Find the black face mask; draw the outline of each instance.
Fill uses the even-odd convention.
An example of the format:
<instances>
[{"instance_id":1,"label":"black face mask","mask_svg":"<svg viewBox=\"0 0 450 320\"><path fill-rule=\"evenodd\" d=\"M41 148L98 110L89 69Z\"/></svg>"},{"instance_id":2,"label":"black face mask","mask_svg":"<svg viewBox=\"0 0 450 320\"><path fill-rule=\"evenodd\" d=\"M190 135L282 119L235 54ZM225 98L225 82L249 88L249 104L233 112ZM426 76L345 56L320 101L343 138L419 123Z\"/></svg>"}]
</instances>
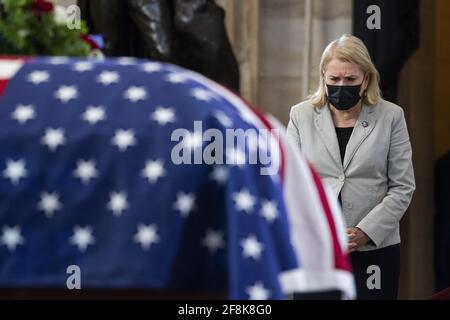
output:
<instances>
[{"instance_id":1,"label":"black face mask","mask_svg":"<svg viewBox=\"0 0 450 320\"><path fill-rule=\"evenodd\" d=\"M333 106L340 110L347 110L353 107L358 103L361 98L360 94L362 84L358 85L352 86L343 86L327 85L328 93L327 99Z\"/></svg>"}]
</instances>

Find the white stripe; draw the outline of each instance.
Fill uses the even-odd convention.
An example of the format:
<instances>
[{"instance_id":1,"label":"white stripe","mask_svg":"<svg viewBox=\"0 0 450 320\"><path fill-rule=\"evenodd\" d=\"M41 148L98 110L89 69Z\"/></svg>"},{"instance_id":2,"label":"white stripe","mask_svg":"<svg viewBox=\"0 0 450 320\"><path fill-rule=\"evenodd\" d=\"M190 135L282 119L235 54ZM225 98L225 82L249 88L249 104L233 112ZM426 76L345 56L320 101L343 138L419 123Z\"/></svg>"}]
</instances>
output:
<instances>
[{"instance_id":1,"label":"white stripe","mask_svg":"<svg viewBox=\"0 0 450 320\"><path fill-rule=\"evenodd\" d=\"M356 290L353 275L349 272L341 270L315 270L295 269L297 270L292 270L281 273L279 277L283 292L287 294L297 293L314 292L332 290L340 290L343 294L343 299L356 299Z\"/></svg>"},{"instance_id":2,"label":"white stripe","mask_svg":"<svg viewBox=\"0 0 450 320\"><path fill-rule=\"evenodd\" d=\"M334 251L332 246L333 242L327 218L324 211L310 168L305 158L295 148L290 140L283 139L286 151L286 164L284 186L285 200L289 215L293 244L299 258L299 264L306 269L329 270L334 270Z\"/></svg>"},{"instance_id":3,"label":"white stripe","mask_svg":"<svg viewBox=\"0 0 450 320\"><path fill-rule=\"evenodd\" d=\"M21 60L19 60L13 59L15 60L9 59L0 59L0 79L3 80L8 80L12 78L16 73L23 65L25 63Z\"/></svg>"}]
</instances>

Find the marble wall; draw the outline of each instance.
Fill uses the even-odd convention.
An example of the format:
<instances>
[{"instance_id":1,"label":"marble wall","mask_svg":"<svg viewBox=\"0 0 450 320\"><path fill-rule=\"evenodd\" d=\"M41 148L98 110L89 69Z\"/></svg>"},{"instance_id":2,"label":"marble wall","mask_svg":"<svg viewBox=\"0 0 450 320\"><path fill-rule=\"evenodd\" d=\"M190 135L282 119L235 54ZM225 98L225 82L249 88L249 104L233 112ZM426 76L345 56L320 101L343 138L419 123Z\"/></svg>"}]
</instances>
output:
<instances>
[{"instance_id":1,"label":"marble wall","mask_svg":"<svg viewBox=\"0 0 450 320\"><path fill-rule=\"evenodd\" d=\"M436 71L436 97L435 114L438 115L435 119L435 142L436 146L435 153L436 157L440 157L450 151L450 111L448 97L448 76L450 73L450 43L449 39L450 29L450 1L446 0L436 0L436 16L435 20L436 26L436 42L437 46L436 55L437 62Z\"/></svg>"},{"instance_id":2,"label":"marble wall","mask_svg":"<svg viewBox=\"0 0 450 320\"><path fill-rule=\"evenodd\" d=\"M241 92L243 96L261 109L274 115L285 124L287 124L291 106L305 98L308 92L312 91L317 84L318 76L318 66L323 49L331 41L343 34L351 32L352 24L352 0L317 0L311 1L311 27L309 56L306 50L307 33L305 15L307 0L216 0L225 9L228 31L241 68L242 87ZM305 58L309 65L308 72L304 72L306 63ZM305 84L304 77L307 85L306 94L304 88Z\"/></svg>"},{"instance_id":3,"label":"marble wall","mask_svg":"<svg viewBox=\"0 0 450 320\"><path fill-rule=\"evenodd\" d=\"M352 25L352 0L319 0L312 1L312 25L309 61L308 79L304 79L304 74L306 47L305 0L261 0L260 7L260 50L258 103L261 108L273 114L283 122L287 123L291 106L306 98L307 94L314 90L318 82L318 67L323 50L328 43L345 33L350 33ZM307 92L303 91L304 81L308 81Z\"/></svg>"}]
</instances>

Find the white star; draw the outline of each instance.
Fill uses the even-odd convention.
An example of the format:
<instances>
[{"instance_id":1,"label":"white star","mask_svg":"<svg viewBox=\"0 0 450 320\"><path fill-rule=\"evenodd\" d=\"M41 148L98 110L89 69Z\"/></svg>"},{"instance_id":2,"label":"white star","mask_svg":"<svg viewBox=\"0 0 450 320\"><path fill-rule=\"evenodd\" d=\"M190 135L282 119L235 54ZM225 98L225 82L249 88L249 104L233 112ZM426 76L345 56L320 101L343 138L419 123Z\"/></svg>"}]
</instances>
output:
<instances>
[{"instance_id":1,"label":"white star","mask_svg":"<svg viewBox=\"0 0 450 320\"><path fill-rule=\"evenodd\" d=\"M83 72L88 71L93 69L93 64L89 62L85 61L81 61L76 63L75 64L73 69L78 72Z\"/></svg>"},{"instance_id":2,"label":"white star","mask_svg":"<svg viewBox=\"0 0 450 320\"><path fill-rule=\"evenodd\" d=\"M219 231L207 230L206 235L202 242L203 245L205 245L210 253L215 253L218 249L226 247L223 238L223 232Z\"/></svg>"},{"instance_id":3,"label":"white star","mask_svg":"<svg viewBox=\"0 0 450 320\"><path fill-rule=\"evenodd\" d=\"M74 176L81 179L84 185L89 183L91 179L95 178L98 176L98 172L96 168L96 164L94 160L85 161L81 159L77 161L77 167L75 171L74 172Z\"/></svg>"},{"instance_id":4,"label":"white star","mask_svg":"<svg viewBox=\"0 0 450 320\"><path fill-rule=\"evenodd\" d=\"M161 64L152 62L148 62L142 65L142 70L146 72L151 73L156 72L162 70Z\"/></svg>"},{"instance_id":5,"label":"white star","mask_svg":"<svg viewBox=\"0 0 450 320\"><path fill-rule=\"evenodd\" d=\"M270 175L270 177L273 182L273 183L277 184L281 184L280 180L280 176L278 174L272 175L274 174Z\"/></svg>"},{"instance_id":6,"label":"white star","mask_svg":"<svg viewBox=\"0 0 450 320\"><path fill-rule=\"evenodd\" d=\"M130 86L124 93L124 97L129 100L133 102L136 102L140 100L145 100L147 97L147 93L144 87L142 87Z\"/></svg>"},{"instance_id":7,"label":"white star","mask_svg":"<svg viewBox=\"0 0 450 320\"><path fill-rule=\"evenodd\" d=\"M133 130L124 130L120 129L116 131L115 135L112 140L113 145L116 145L119 149L121 151L126 151L127 148L136 144L136 141L135 136Z\"/></svg>"},{"instance_id":8,"label":"white star","mask_svg":"<svg viewBox=\"0 0 450 320\"><path fill-rule=\"evenodd\" d=\"M209 101L214 97L213 93L204 89L200 88L195 88L190 91L190 92L192 96L201 101Z\"/></svg>"},{"instance_id":9,"label":"white star","mask_svg":"<svg viewBox=\"0 0 450 320\"><path fill-rule=\"evenodd\" d=\"M97 82L99 82L106 86L110 84L119 82L120 78L119 74L117 72L111 71L102 71L97 77Z\"/></svg>"},{"instance_id":10,"label":"white star","mask_svg":"<svg viewBox=\"0 0 450 320\"><path fill-rule=\"evenodd\" d=\"M164 125L170 122L174 122L175 120L175 114L173 108L156 107L158 108L152 113L151 118L152 119L156 121L161 125Z\"/></svg>"},{"instance_id":11,"label":"white star","mask_svg":"<svg viewBox=\"0 0 450 320\"><path fill-rule=\"evenodd\" d=\"M31 82L36 85L44 82L48 82L50 77L49 73L46 71L42 71L36 70L27 75L27 79L30 83Z\"/></svg>"},{"instance_id":12,"label":"white star","mask_svg":"<svg viewBox=\"0 0 450 320\"><path fill-rule=\"evenodd\" d=\"M169 64L165 66L165 69L169 72L173 73L190 72L185 70L186 69L181 69L180 67L173 64Z\"/></svg>"},{"instance_id":13,"label":"white star","mask_svg":"<svg viewBox=\"0 0 450 320\"><path fill-rule=\"evenodd\" d=\"M52 151L56 150L60 145L64 145L65 141L64 130L60 128L56 129L51 128L47 128L45 134L42 138L41 140L42 144L44 144L48 146L48 148Z\"/></svg>"},{"instance_id":14,"label":"white star","mask_svg":"<svg viewBox=\"0 0 450 320\"><path fill-rule=\"evenodd\" d=\"M210 178L216 181L219 185L223 185L228 179L229 175L229 171L228 170L225 166L221 165L216 165L210 175Z\"/></svg>"},{"instance_id":15,"label":"white star","mask_svg":"<svg viewBox=\"0 0 450 320\"><path fill-rule=\"evenodd\" d=\"M75 226L73 230L74 233L70 239L71 243L77 246L80 251L85 251L89 245L91 245L95 243L95 239L92 234L92 228L88 226L87 226L83 228L79 226Z\"/></svg>"},{"instance_id":16,"label":"white star","mask_svg":"<svg viewBox=\"0 0 450 320\"><path fill-rule=\"evenodd\" d=\"M84 113L82 115L82 119L90 123L91 124L96 124L96 123L105 119L105 111L103 107L104 106L88 106Z\"/></svg>"},{"instance_id":17,"label":"white star","mask_svg":"<svg viewBox=\"0 0 450 320\"><path fill-rule=\"evenodd\" d=\"M117 59L117 63L120 65L126 66L136 64L137 62L138 61L134 58L130 57L122 57Z\"/></svg>"},{"instance_id":18,"label":"white star","mask_svg":"<svg viewBox=\"0 0 450 320\"><path fill-rule=\"evenodd\" d=\"M30 120L34 119L35 117L35 111L33 105L17 105L14 111L11 115L12 118L16 120L21 124L23 124Z\"/></svg>"},{"instance_id":19,"label":"white star","mask_svg":"<svg viewBox=\"0 0 450 320\"><path fill-rule=\"evenodd\" d=\"M244 211L248 213L251 213L255 204L255 198L251 195L247 189L243 189L239 192L233 193L233 198L235 202L235 204L236 210L240 211Z\"/></svg>"},{"instance_id":20,"label":"white star","mask_svg":"<svg viewBox=\"0 0 450 320\"><path fill-rule=\"evenodd\" d=\"M165 77L165 81L166 80L169 82L174 84L183 83L187 81L187 79L183 74L179 73L171 73Z\"/></svg>"},{"instance_id":21,"label":"white star","mask_svg":"<svg viewBox=\"0 0 450 320\"><path fill-rule=\"evenodd\" d=\"M264 248L263 247L262 243L260 243L254 235L250 235L246 238L241 240L241 245L243 248L243 256L247 258L251 257L255 259L259 259Z\"/></svg>"},{"instance_id":22,"label":"white star","mask_svg":"<svg viewBox=\"0 0 450 320\"><path fill-rule=\"evenodd\" d=\"M192 210L194 209L195 203L195 195L191 193L192 194L187 194L180 192L177 195L177 199L173 206L176 210L180 211L181 216L183 217L187 217Z\"/></svg>"},{"instance_id":23,"label":"white star","mask_svg":"<svg viewBox=\"0 0 450 320\"><path fill-rule=\"evenodd\" d=\"M134 241L140 244L142 248L146 250L150 248L153 243L155 243L159 242L159 236L157 233L157 227L155 224L145 225L140 223L137 227L138 229L137 233L133 236Z\"/></svg>"},{"instance_id":24,"label":"white star","mask_svg":"<svg viewBox=\"0 0 450 320\"><path fill-rule=\"evenodd\" d=\"M239 113L242 119L243 120L248 123L250 124L254 124L255 122L255 120L256 116L248 109L244 109L246 110L241 110Z\"/></svg>"},{"instance_id":25,"label":"white star","mask_svg":"<svg viewBox=\"0 0 450 320\"><path fill-rule=\"evenodd\" d=\"M261 282L257 282L252 286L250 286L246 288L246 292L249 296L250 301L251 300L267 300L270 296L270 291L265 288Z\"/></svg>"},{"instance_id":26,"label":"white star","mask_svg":"<svg viewBox=\"0 0 450 320\"><path fill-rule=\"evenodd\" d=\"M23 244L24 244L25 240L21 235L20 232L21 234L20 228L16 226L13 227L3 226L2 230L3 232L0 240L2 244L7 246L10 251L14 251L18 245Z\"/></svg>"},{"instance_id":27,"label":"white star","mask_svg":"<svg viewBox=\"0 0 450 320\"><path fill-rule=\"evenodd\" d=\"M112 211L115 216L120 216L124 210L128 209L128 202L126 196L126 194L122 192L112 192L110 195L110 200L107 206L108 209Z\"/></svg>"},{"instance_id":28,"label":"white star","mask_svg":"<svg viewBox=\"0 0 450 320\"><path fill-rule=\"evenodd\" d=\"M50 193L45 192L41 193L41 199L37 206L39 211L44 211L45 215L49 218L50 218L54 215L55 211L61 210L62 209L62 205L59 200L59 195L56 193Z\"/></svg>"},{"instance_id":29,"label":"white star","mask_svg":"<svg viewBox=\"0 0 450 320\"><path fill-rule=\"evenodd\" d=\"M228 117L225 113L221 111L217 111L215 114L215 116L223 126L228 127L229 127L233 126L233 122L230 117Z\"/></svg>"},{"instance_id":30,"label":"white star","mask_svg":"<svg viewBox=\"0 0 450 320\"><path fill-rule=\"evenodd\" d=\"M23 178L27 177L27 171L25 167L25 160L21 159L17 161L11 160L7 160L6 164L6 168L3 172L3 177L7 179L10 179L13 184L16 185L18 184L21 178Z\"/></svg>"},{"instance_id":31,"label":"white star","mask_svg":"<svg viewBox=\"0 0 450 320\"><path fill-rule=\"evenodd\" d=\"M200 147L202 147L203 143L203 137L201 133L195 132L194 133L190 132L184 136L183 137L183 146L191 151Z\"/></svg>"},{"instance_id":32,"label":"white star","mask_svg":"<svg viewBox=\"0 0 450 320\"><path fill-rule=\"evenodd\" d=\"M76 86L67 86L63 85L59 87L59 88L55 93L55 98L56 98L62 101L60 102L66 103L72 99L74 99L78 97L78 90Z\"/></svg>"},{"instance_id":33,"label":"white star","mask_svg":"<svg viewBox=\"0 0 450 320\"><path fill-rule=\"evenodd\" d=\"M226 164L232 165L235 166L242 167L245 165L246 161L246 154L239 148L238 148L231 147L226 149Z\"/></svg>"},{"instance_id":34,"label":"white star","mask_svg":"<svg viewBox=\"0 0 450 320\"><path fill-rule=\"evenodd\" d=\"M148 179L149 183L155 183L158 179L159 178L165 176L166 172L164 168L163 162L162 160L158 160L154 161L150 160L146 162L146 166L145 167L142 171L142 176L143 176Z\"/></svg>"},{"instance_id":35,"label":"white star","mask_svg":"<svg viewBox=\"0 0 450 320\"><path fill-rule=\"evenodd\" d=\"M56 56L49 59L50 64L56 65L65 64L69 62L69 59L66 57L60 56Z\"/></svg>"},{"instance_id":36,"label":"white star","mask_svg":"<svg viewBox=\"0 0 450 320\"><path fill-rule=\"evenodd\" d=\"M278 216L278 212L276 204L274 201L263 200L262 203L261 215L266 218L267 222L272 223Z\"/></svg>"}]
</instances>

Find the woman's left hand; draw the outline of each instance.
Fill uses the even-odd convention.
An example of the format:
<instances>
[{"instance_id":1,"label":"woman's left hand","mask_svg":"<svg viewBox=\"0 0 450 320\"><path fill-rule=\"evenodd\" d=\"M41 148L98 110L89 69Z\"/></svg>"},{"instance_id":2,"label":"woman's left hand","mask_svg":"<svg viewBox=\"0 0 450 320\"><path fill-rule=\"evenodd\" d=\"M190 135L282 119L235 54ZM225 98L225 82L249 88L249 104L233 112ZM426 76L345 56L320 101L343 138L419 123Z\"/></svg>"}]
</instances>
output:
<instances>
[{"instance_id":1,"label":"woman's left hand","mask_svg":"<svg viewBox=\"0 0 450 320\"><path fill-rule=\"evenodd\" d=\"M347 232L349 247L349 252L352 252L356 250L364 245L370 241L370 239L365 232L358 228L350 227L352 228L347 228Z\"/></svg>"}]
</instances>

